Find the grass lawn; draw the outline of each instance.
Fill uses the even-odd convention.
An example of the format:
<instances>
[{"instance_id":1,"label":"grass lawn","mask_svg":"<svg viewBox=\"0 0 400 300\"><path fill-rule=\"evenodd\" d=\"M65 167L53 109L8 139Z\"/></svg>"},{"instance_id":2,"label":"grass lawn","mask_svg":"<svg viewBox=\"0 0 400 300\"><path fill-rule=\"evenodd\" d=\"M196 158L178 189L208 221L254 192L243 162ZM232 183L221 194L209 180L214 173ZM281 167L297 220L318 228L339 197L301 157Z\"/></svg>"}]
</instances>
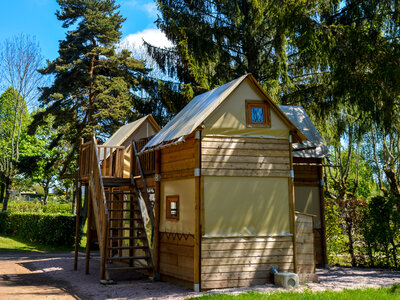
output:
<instances>
[{"instance_id":1,"label":"grass lawn","mask_svg":"<svg viewBox=\"0 0 400 300\"><path fill-rule=\"evenodd\" d=\"M16 236L10 236L0 235L0 254L2 250L3 251L23 251L46 252L64 252L73 251L75 247L67 247L55 246L45 245L38 243L29 242L20 237ZM86 243L86 233L82 237L79 247L79 251L85 251Z\"/></svg>"},{"instance_id":2,"label":"grass lawn","mask_svg":"<svg viewBox=\"0 0 400 300\"><path fill-rule=\"evenodd\" d=\"M193 299L200 300L204 300L208 299L217 300L252 300L263 299L279 300L283 299L296 300L303 300L307 299L318 300L323 300L327 299L332 300L346 300L383 299L400 299L400 284L391 286L391 288L367 289L347 290L340 292L329 291L312 293L308 291L303 293L295 292L280 292L268 294L252 293L246 293L234 296L235 295L228 295L224 294L218 295L207 295Z\"/></svg>"}]
</instances>

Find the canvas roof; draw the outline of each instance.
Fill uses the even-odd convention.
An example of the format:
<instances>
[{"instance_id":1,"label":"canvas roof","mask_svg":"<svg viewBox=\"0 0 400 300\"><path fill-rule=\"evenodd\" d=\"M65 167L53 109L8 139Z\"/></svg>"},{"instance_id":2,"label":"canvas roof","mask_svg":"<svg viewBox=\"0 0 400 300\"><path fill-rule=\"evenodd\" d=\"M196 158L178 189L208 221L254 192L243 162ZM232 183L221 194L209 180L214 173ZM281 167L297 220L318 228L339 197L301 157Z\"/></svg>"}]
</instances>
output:
<instances>
[{"instance_id":1,"label":"canvas roof","mask_svg":"<svg viewBox=\"0 0 400 300\"><path fill-rule=\"evenodd\" d=\"M298 149L313 147L316 149L303 150L299 151L293 151L293 157L321 158L326 157L329 153L327 146L314 125L303 107L299 106L289 106L279 105L280 108L302 133L307 137L307 141L303 141L303 145L299 143L293 143L293 150Z\"/></svg>"},{"instance_id":2,"label":"canvas roof","mask_svg":"<svg viewBox=\"0 0 400 300\"><path fill-rule=\"evenodd\" d=\"M200 126L205 119L243 82L246 78L250 79L269 101L277 113L281 115L281 116L292 129L297 129L294 125L270 98L254 78L251 74L247 74L207 92L206 92L195 97L164 127L148 142L141 152L154 148L158 148L164 144L181 139L185 136L191 133ZM300 139L306 139L300 132Z\"/></svg>"},{"instance_id":3,"label":"canvas roof","mask_svg":"<svg viewBox=\"0 0 400 300\"><path fill-rule=\"evenodd\" d=\"M148 120L153 124L155 128L159 129L159 127L152 116L151 115L147 115L147 116L141 118L133 122L127 124L121 127L107 140L105 142L103 145L115 146L119 146L123 144L146 120Z\"/></svg>"}]
</instances>

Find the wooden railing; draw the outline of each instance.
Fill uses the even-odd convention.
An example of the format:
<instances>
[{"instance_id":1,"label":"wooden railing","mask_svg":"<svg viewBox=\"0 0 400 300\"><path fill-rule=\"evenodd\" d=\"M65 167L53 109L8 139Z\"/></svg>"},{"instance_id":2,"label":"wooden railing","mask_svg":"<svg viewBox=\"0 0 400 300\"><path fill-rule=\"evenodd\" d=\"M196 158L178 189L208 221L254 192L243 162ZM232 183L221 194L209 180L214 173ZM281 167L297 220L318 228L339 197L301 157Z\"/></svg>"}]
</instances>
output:
<instances>
[{"instance_id":1,"label":"wooden railing","mask_svg":"<svg viewBox=\"0 0 400 300\"><path fill-rule=\"evenodd\" d=\"M84 143L82 138L81 148L80 146L79 163L79 178L80 180L87 179L89 178L91 166L92 159L91 158L92 148L91 150L92 145L92 141L91 141Z\"/></svg>"},{"instance_id":2,"label":"wooden railing","mask_svg":"<svg viewBox=\"0 0 400 300\"><path fill-rule=\"evenodd\" d=\"M124 157L124 152L125 146L108 146L100 145L97 146L98 150L98 156L100 159L100 164L103 177L116 177L121 178L123 177Z\"/></svg>"},{"instance_id":3,"label":"wooden railing","mask_svg":"<svg viewBox=\"0 0 400 300\"><path fill-rule=\"evenodd\" d=\"M100 278L105 280L105 265L107 257L107 248L109 215L106 200L100 166L99 153L97 143L95 137L92 137L91 156L92 160L90 166L94 167L90 170L89 183L90 199L93 210L94 218L97 231L100 249L101 260L100 269Z\"/></svg>"},{"instance_id":4,"label":"wooden railing","mask_svg":"<svg viewBox=\"0 0 400 300\"><path fill-rule=\"evenodd\" d=\"M121 178L123 177L124 163L124 151L125 147L121 146L112 146L96 145L98 158L97 162L101 169L103 177L112 177ZM93 144L93 140L81 144L80 152L79 171L79 180L88 180L90 175L90 171L92 167L91 163L93 162L92 153Z\"/></svg>"},{"instance_id":5,"label":"wooden railing","mask_svg":"<svg viewBox=\"0 0 400 300\"><path fill-rule=\"evenodd\" d=\"M142 169L144 175L153 175L155 172L155 153L153 150L152 152L148 152L143 154L139 156ZM137 161L134 155L133 146L131 145L132 152L131 157L131 173L135 176L141 176ZM153 136L145 138L139 140L135 142L136 146L137 152L140 152L144 147L147 143Z\"/></svg>"}]
</instances>

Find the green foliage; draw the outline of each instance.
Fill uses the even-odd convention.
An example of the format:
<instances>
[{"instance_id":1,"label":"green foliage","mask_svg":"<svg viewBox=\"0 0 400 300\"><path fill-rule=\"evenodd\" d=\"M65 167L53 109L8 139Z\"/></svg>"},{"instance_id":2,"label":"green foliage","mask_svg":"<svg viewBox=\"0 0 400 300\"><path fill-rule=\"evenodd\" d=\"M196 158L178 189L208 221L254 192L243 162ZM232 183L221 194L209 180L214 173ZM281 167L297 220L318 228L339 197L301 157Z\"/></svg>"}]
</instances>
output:
<instances>
[{"instance_id":1,"label":"green foliage","mask_svg":"<svg viewBox=\"0 0 400 300\"><path fill-rule=\"evenodd\" d=\"M64 165L69 165L79 145L79 137L89 139L93 133L102 135L111 133L129 119L137 118L139 114L134 108L135 97L134 91L139 91L142 87L139 80L147 71L141 62L133 58L130 52L125 50L117 51L116 47L121 37L121 27L124 19L118 11L119 6L115 4L115 0L98 0L88 1L66 0L57 0L60 7L56 14L58 20L62 21L62 26L68 29L65 40L60 41L59 50L59 57L49 62L47 66L39 71L44 75L54 75L54 82L52 86L43 88L39 101L46 110L35 115L31 130L35 129L44 122L45 118L51 113L54 117L53 127L59 129L58 136L52 139L52 146L65 139L72 145L75 152L70 154Z\"/></svg>"},{"instance_id":2,"label":"green foliage","mask_svg":"<svg viewBox=\"0 0 400 300\"><path fill-rule=\"evenodd\" d=\"M30 242L36 242L48 245L59 246L72 246L75 241L75 217L63 215L31 213L8 213L2 212L0 215L0 234L4 234L8 235L10 234L19 236Z\"/></svg>"},{"instance_id":3,"label":"green foliage","mask_svg":"<svg viewBox=\"0 0 400 300\"><path fill-rule=\"evenodd\" d=\"M38 202L9 202L9 211L15 213L13 212L35 213L58 214L68 215L72 215L72 203L67 204L59 203L48 203L44 205Z\"/></svg>"},{"instance_id":4,"label":"green foliage","mask_svg":"<svg viewBox=\"0 0 400 300\"><path fill-rule=\"evenodd\" d=\"M372 198L369 202L364 212L363 232L367 247L369 257L372 265L378 264L381 265L398 267L398 263L397 259L399 252L398 245L400 241L400 213L398 210L400 202L400 198L392 196L390 197L385 197L380 196Z\"/></svg>"}]
</instances>

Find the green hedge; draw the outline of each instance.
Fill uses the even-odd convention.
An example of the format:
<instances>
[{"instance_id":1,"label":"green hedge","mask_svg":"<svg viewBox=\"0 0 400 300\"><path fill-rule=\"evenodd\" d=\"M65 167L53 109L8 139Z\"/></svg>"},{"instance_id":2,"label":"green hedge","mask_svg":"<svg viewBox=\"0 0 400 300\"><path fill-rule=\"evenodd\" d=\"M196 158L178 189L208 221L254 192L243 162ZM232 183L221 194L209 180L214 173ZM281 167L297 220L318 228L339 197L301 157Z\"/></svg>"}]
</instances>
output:
<instances>
[{"instance_id":1,"label":"green hedge","mask_svg":"<svg viewBox=\"0 0 400 300\"><path fill-rule=\"evenodd\" d=\"M72 203L67 204L55 203L48 203L45 205L39 202L10 202L8 205L8 211L13 212L21 212L38 213L55 214L72 215Z\"/></svg>"},{"instance_id":2,"label":"green hedge","mask_svg":"<svg viewBox=\"0 0 400 300\"><path fill-rule=\"evenodd\" d=\"M0 212L0 234L13 235L19 236L31 242L37 242L45 245L60 246L64 246L68 247L74 245L75 241L75 216L71 216L56 214L24 213L8 213Z\"/></svg>"}]
</instances>

